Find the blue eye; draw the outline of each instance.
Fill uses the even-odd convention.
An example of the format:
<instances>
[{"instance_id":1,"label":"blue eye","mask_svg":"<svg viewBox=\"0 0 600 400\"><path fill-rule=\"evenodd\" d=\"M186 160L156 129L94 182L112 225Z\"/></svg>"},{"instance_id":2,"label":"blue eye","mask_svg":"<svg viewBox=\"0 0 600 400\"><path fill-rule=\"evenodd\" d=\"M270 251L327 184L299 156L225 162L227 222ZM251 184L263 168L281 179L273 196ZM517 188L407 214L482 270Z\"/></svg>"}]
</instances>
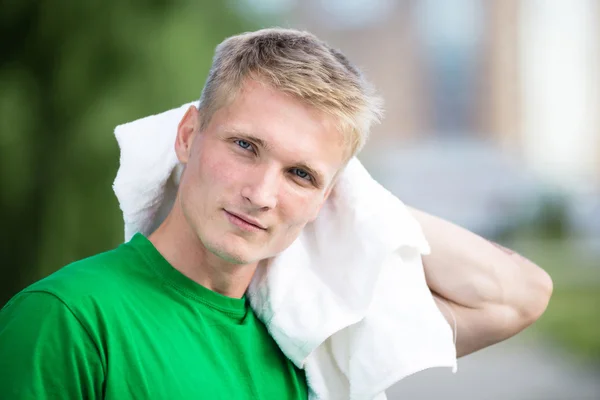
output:
<instances>
[{"instance_id":1,"label":"blue eye","mask_svg":"<svg viewBox=\"0 0 600 400\"><path fill-rule=\"evenodd\" d=\"M293 174L302 179L306 179L310 180L310 175L304 170L297 168L293 168L291 171Z\"/></svg>"},{"instance_id":2,"label":"blue eye","mask_svg":"<svg viewBox=\"0 0 600 400\"><path fill-rule=\"evenodd\" d=\"M252 150L252 145L250 142L243 140L236 140L235 143L240 147L246 150Z\"/></svg>"}]
</instances>

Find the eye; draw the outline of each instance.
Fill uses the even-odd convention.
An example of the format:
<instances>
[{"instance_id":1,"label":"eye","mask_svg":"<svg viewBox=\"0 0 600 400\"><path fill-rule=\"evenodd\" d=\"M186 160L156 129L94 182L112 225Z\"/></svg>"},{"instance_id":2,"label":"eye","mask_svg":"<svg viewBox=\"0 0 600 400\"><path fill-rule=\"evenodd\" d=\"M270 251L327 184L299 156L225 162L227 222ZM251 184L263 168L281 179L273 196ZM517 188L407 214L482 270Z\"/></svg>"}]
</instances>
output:
<instances>
[{"instance_id":1,"label":"eye","mask_svg":"<svg viewBox=\"0 0 600 400\"><path fill-rule=\"evenodd\" d=\"M253 150L252 144L249 142L245 140L238 139L234 141L237 145L243 149L248 150Z\"/></svg>"},{"instance_id":2,"label":"eye","mask_svg":"<svg viewBox=\"0 0 600 400\"><path fill-rule=\"evenodd\" d=\"M290 171L292 174L302 179L309 180L311 180L311 178L310 174L306 171L302 169L296 168L292 168Z\"/></svg>"}]
</instances>

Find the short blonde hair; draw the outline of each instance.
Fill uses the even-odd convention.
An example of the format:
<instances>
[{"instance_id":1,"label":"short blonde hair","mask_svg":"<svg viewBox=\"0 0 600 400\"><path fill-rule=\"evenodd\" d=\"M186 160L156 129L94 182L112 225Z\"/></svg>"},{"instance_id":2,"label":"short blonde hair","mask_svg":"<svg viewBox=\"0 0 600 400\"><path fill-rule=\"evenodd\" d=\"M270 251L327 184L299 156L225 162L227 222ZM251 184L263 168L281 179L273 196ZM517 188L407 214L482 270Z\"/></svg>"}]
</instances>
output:
<instances>
[{"instance_id":1,"label":"short blonde hair","mask_svg":"<svg viewBox=\"0 0 600 400\"><path fill-rule=\"evenodd\" d=\"M200 99L201 128L205 128L216 111L231 102L240 89L245 79L250 78L258 80L299 99L336 118L339 128L347 142L351 156L359 152L366 142L372 125L380 120L382 113L382 102L360 71L340 52L332 48L312 34L290 29L272 28L237 35L227 39L217 46L210 71Z\"/></svg>"}]
</instances>

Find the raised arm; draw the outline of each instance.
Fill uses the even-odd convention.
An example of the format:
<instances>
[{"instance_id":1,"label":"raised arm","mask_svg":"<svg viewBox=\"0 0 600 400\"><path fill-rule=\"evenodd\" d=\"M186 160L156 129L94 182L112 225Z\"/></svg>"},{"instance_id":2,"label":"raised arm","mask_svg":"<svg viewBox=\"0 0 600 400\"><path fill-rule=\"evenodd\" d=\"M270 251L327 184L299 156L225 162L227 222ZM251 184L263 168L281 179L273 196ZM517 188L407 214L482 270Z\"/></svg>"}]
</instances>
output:
<instances>
[{"instance_id":1,"label":"raised arm","mask_svg":"<svg viewBox=\"0 0 600 400\"><path fill-rule=\"evenodd\" d=\"M511 337L530 325L540 317L547 307L552 291L552 280L544 270L518 254L449 222L415 209L410 210L420 223L432 250L430 255L422 257L427 283L434 296L439 299L438 306L448 321L453 325L453 318L448 309L439 303L443 302L451 309L457 324L457 356L463 356Z\"/></svg>"}]
</instances>

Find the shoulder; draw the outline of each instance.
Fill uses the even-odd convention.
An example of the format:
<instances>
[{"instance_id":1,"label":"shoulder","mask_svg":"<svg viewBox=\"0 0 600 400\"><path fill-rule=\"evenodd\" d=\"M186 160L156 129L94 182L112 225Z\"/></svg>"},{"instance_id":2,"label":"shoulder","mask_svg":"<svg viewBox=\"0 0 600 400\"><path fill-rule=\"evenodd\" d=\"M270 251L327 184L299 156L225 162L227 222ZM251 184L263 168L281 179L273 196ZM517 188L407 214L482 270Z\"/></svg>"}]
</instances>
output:
<instances>
[{"instance_id":1,"label":"shoulder","mask_svg":"<svg viewBox=\"0 0 600 400\"><path fill-rule=\"evenodd\" d=\"M102 350L102 339L80 320L61 299L47 292L23 291L11 299L0 312L0 389L1 393L11 393L13 398L99 398L96 394L101 392L106 369L106 359Z\"/></svg>"},{"instance_id":2,"label":"shoulder","mask_svg":"<svg viewBox=\"0 0 600 400\"><path fill-rule=\"evenodd\" d=\"M72 263L63 267L59 270L22 290L15 298L33 294L44 294L36 297L42 299L52 297L56 299L66 307L77 317L83 319L90 317L95 319L94 315L117 307L121 297L135 286L136 280L143 279L143 274L153 273L144 267L143 259L138 250L128 244L122 244L116 248Z\"/></svg>"},{"instance_id":3,"label":"shoulder","mask_svg":"<svg viewBox=\"0 0 600 400\"><path fill-rule=\"evenodd\" d=\"M136 280L144 279L142 273L152 274L144 264L144 258L135 247L126 242L116 248L69 264L43 279L32 284L13 297L0 312L0 316L4 315L5 323L8 315L19 315L24 324L39 326L50 323L49 319L56 320L58 313L68 319L73 318L96 341L100 341L101 332L108 326L113 325L123 306L124 300L135 291Z\"/></svg>"},{"instance_id":4,"label":"shoulder","mask_svg":"<svg viewBox=\"0 0 600 400\"><path fill-rule=\"evenodd\" d=\"M135 269L140 263L139 256L135 250L126 244L114 249L79 260L65 266L48 276L24 289L23 292L47 292L66 301L105 293L110 289L126 283L131 269Z\"/></svg>"}]
</instances>

